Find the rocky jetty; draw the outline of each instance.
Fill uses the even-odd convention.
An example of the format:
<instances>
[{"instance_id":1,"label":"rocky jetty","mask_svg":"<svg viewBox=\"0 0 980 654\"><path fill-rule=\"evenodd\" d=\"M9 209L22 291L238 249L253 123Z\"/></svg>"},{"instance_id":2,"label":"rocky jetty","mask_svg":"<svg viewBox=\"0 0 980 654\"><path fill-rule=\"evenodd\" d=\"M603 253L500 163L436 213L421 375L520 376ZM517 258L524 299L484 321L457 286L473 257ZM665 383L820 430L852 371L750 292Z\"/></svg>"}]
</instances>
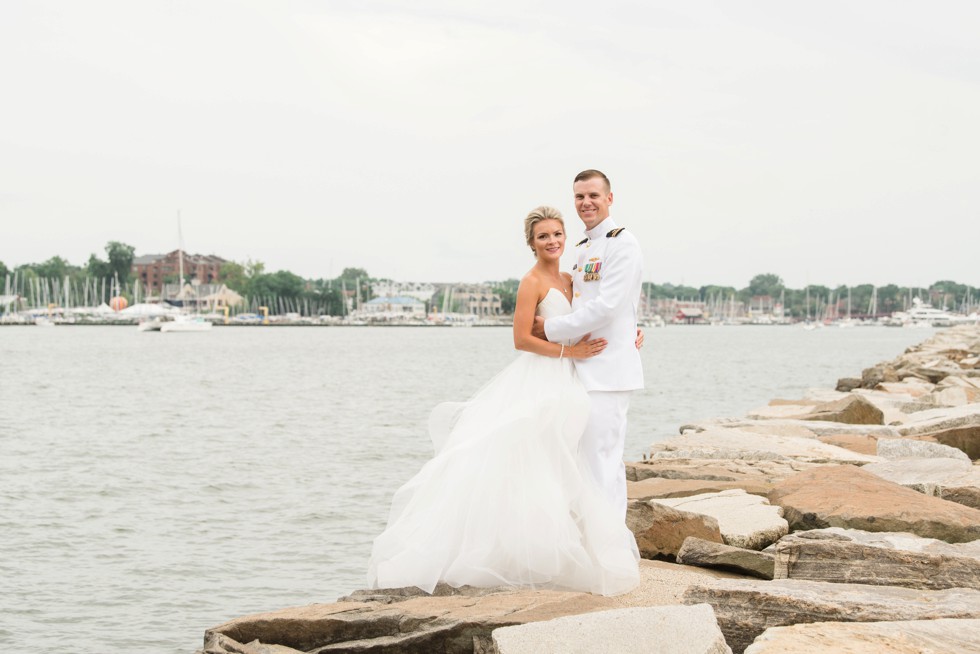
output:
<instances>
[{"instance_id":1,"label":"rocky jetty","mask_svg":"<svg viewBox=\"0 0 980 654\"><path fill-rule=\"evenodd\" d=\"M450 653L505 654L576 652L749 653L800 651L980 652L980 380L980 327L962 326L945 330L896 358L839 381L835 389L814 389L798 399L777 399L741 418L720 418L684 425L675 438L653 445L648 459L627 464L629 503L627 521L641 552L641 584L635 591L612 599L581 593L506 588L484 589L439 587L431 596L416 589L361 591L341 600L239 618L207 630L202 654Z\"/></svg>"}]
</instances>

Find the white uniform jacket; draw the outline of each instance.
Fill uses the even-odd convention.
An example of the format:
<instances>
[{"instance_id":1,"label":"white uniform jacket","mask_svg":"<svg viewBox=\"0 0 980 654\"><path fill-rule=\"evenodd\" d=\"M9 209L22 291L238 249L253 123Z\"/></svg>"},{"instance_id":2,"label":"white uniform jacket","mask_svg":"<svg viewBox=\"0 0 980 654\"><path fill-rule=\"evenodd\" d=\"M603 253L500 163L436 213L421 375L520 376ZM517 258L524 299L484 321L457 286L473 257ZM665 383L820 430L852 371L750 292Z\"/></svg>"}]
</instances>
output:
<instances>
[{"instance_id":1,"label":"white uniform jacket","mask_svg":"<svg viewBox=\"0 0 980 654\"><path fill-rule=\"evenodd\" d=\"M608 342L606 349L596 357L576 360L576 370L587 391L626 391L642 389L644 384L640 355L635 346L638 307L642 281L642 254L638 240L627 230L621 230L614 236L607 235L617 228L611 217L607 217L603 222L586 232L587 240L577 246L577 263L573 269L573 290L572 313L547 319L543 325L549 341L577 340L586 334L591 334L590 338L605 338Z\"/></svg>"}]
</instances>

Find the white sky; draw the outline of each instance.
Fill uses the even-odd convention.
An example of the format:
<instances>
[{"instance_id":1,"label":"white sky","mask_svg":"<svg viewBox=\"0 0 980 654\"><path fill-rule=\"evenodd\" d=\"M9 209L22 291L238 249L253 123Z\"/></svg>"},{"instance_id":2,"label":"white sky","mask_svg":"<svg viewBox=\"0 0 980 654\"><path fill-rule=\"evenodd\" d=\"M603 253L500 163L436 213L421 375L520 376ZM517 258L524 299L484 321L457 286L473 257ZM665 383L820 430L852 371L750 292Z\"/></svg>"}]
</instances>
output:
<instances>
[{"instance_id":1,"label":"white sky","mask_svg":"<svg viewBox=\"0 0 980 654\"><path fill-rule=\"evenodd\" d=\"M868 283L924 286L943 278L980 286L980 2L964 1L666 2L379 0L166 0L7 0L0 5L0 257L10 267L59 255L79 265L111 239L130 243L140 255L177 247L177 211L181 210L185 249L241 261L250 258L308 277L334 277L346 266L405 281L481 281L519 277L534 263L523 242L522 217L538 204L554 204L566 214L572 244L582 229L571 202L571 179L581 168L602 168L614 182L613 216L644 243L647 280L700 285L715 283L744 287L756 273L774 272L792 287Z\"/></svg>"}]
</instances>

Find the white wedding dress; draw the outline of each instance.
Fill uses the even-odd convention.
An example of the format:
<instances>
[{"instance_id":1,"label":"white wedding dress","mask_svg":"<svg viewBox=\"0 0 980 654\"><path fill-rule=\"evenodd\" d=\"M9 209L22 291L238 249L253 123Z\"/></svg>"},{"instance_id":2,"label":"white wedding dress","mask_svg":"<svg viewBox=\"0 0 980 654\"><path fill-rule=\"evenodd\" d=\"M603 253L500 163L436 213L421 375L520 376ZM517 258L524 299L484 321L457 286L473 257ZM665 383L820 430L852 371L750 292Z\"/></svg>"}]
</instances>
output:
<instances>
[{"instance_id":1,"label":"white wedding dress","mask_svg":"<svg viewBox=\"0 0 980 654\"><path fill-rule=\"evenodd\" d=\"M638 553L634 537L622 522L621 514L604 498L576 451L589 414L589 398L576 375L572 362L523 352L468 402L438 405L429 421L436 455L394 495L386 530L375 539L367 575L370 588L418 587L430 593L439 581L454 586L515 586L584 591L605 595L621 594L635 587L639 582ZM538 306L538 314L547 317L572 311L562 292L552 288Z\"/></svg>"}]
</instances>

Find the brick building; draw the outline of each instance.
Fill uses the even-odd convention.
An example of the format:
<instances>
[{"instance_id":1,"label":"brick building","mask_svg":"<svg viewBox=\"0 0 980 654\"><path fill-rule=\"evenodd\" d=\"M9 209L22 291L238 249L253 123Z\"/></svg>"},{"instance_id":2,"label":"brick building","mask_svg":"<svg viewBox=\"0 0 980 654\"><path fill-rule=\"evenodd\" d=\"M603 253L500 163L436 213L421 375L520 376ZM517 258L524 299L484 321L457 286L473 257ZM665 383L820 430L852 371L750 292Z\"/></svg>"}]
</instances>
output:
<instances>
[{"instance_id":1,"label":"brick building","mask_svg":"<svg viewBox=\"0 0 980 654\"><path fill-rule=\"evenodd\" d=\"M131 273L149 293L155 293L159 294L162 290L164 283L176 281L179 269L179 249L166 254L146 255L135 257L132 264ZM183 267L185 280L196 280L201 284L210 284L219 279L220 267L228 261L214 255L193 255L183 252Z\"/></svg>"}]
</instances>

